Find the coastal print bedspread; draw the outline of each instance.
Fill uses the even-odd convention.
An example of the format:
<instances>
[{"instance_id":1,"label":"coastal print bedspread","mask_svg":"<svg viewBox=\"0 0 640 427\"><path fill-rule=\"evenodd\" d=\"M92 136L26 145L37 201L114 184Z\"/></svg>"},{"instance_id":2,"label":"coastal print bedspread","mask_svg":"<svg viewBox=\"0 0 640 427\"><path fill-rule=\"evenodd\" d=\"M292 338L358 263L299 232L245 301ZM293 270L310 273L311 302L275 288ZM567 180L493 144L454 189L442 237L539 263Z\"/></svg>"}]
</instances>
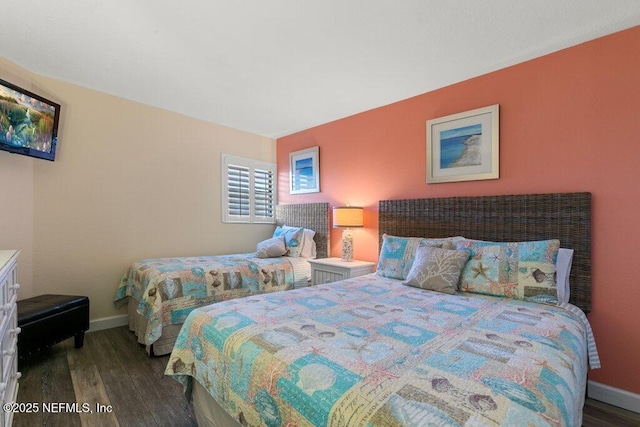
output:
<instances>
[{"instance_id":1,"label":"coastal print bedspread","mask_svg":"<svg viewBox=\"0 0 640 427\"><path fill-rule=\"evenodd\" d=\"M516 426L581 425L587 366L587 330L591 329L580 317L559 307L487 296L447 295L405 286L399 281L374 274L314 287L229 301L195 310L187 317L164 373L182 382L188 395L195 378L226 411L245 425L288 426L420 426L431 425Z\"/></svg>"},{"instance_id":2,"label":"coastal print bedspread","mask_svg":"<svg viewBox=\"0 0 640 427\"><path fill-rule=\"evenodd\" d=\"M149 319L146 333L143 338L145 344L150 345L160 337L163 326L183 323L187 316L193 309L217 302L249 295L291 289L294 283L294 271L292 265L287 258L254 258L251 253L243 254L193 257L145 259L134 263L123 276L116 293L114 304L119 307L126 303L131 295L140 302L137 311Z\"/></svg>"}]
</instances>

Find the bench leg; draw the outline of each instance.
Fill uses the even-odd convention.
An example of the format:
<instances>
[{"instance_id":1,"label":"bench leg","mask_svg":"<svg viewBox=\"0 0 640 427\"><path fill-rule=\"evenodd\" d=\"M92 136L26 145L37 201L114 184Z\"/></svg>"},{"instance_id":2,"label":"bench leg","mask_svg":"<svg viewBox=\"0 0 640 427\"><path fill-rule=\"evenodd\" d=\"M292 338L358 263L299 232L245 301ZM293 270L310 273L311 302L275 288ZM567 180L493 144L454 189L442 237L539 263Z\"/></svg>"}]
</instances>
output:
<instances>
[{"instance_id":1,"label":"bench leg","mask_svg":"<svg viewBox=\"0 0 640 427\"><path fill-rule=\"evenodd\" d=\"M84 338L85 332L83 331L78 333L74 335L74 337L75 348L77 349L82 347L84 342Z\"/></svg>"}]
</instances>

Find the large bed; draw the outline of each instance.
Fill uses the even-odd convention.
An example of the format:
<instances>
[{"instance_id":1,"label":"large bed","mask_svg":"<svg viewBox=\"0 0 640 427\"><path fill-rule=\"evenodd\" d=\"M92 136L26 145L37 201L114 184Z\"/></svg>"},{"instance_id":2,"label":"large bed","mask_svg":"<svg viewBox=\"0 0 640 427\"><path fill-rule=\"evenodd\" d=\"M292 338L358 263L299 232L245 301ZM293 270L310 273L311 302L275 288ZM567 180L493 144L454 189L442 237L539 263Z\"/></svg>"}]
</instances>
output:
<instances>
[{"instance_id":1,"label":"large bed","mask_svg":"<svg viewBox=\"0 0 640 427\"><path fill-rule=\"evenodd\" d=\"M308 285L310 278L309 258L284 256L269 258L259 258L252 253L225 255L144 259L132 264L124 274L117 289L114 304L119 308L128 302L129 328L136 333L139 342L146 345L148 354L161 355L170 353L183 322L193 309L222 301L258 294L287 290ZM276 227L298 227L314 231L316 258L328 257L329 237L329 203L280 204L276 208Z\"/></svg>"},{"instance_id":2,"label":"large bed","mask_svg":"<svg viewBox=\"0 0 640 427\"><path fill-rule=\"evenodd\" d=\"M587 369L600 367L594 340L585 314L590 308L590 228L591 196L587 193L553 194L385 201L379 202L379 230L381 237L381 257L384 247L383 235L436 238L455 236L494 242L525 242L559 238L563 247L575 250L571 275L571 303L552 302L536 296L523 300L460 292L449 294L408 286L401 280L374 274L285 293L256 295L194 310L188 317L179 336L165 372L182 383L188 396L192 396L199 425L314 425L384 426L405 425L581 425Z\"/></svg>"}]
</instances>

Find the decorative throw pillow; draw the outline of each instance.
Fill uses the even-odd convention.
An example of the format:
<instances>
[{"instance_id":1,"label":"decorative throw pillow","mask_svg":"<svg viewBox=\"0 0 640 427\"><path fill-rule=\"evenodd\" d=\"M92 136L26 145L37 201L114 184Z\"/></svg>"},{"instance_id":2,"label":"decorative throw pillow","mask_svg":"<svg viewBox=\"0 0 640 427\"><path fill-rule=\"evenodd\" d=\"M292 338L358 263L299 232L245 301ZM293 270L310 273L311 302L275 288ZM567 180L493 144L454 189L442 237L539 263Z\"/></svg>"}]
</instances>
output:
<instances>
[{"instance_id":1,"label":"decorative throw pillow","mask_svg":"<svg viewBox=\"0 0 640 427\"><path fill-rule=\"evenodd\" d=\"M416 248L415 259L406 280L403 284L429 290L450 294L455 294L460 276L468 260L470 255L468 251L463 251L443 249L435 247L421 245Z\"/></svg>"},{"instance_id":2,"label":"decorative throw pillow","mask_svg":"<svg viewBox=\"0 0 640 427\"><path fill-rule=\"evenodd\" d=\"M258 243L257 245L256 258L270 258L284 256L287 252L283 235L278 237L273 237Z\"/></svg>"},{"instance_id":3,"label":"decorative throw pillow","mask_svg":"<svg viewBox=\"0 0 640 427\"><path fill-rule=\"evenodd\" d=\"M449 248L453 247L450 239L430 239L414 237L400 237L383 234L383 242L380 253L377 268L377 274L385 277L404 280L409 272L413 263L415 256L416 248L420 245Z\"/></svg>"},{"instance_id":4,"label":"decorative throw pillow","mask_svg":"<svg viewBox=\"0 0 640 427\"><path fill-rule=\"evenodd\" d=\"M470 292L532 301L553 300L557 299L556 284L556 269L555 264L560 244L559 240L534 241L530 242L488 242L465 240L456 243L456 249L469 251L470 259L463 270L460 280L460 290L464 292Z\"/></svg>"},{"instance_id":5,"label":"decorative throw pillow","mask_svg":"<svg viewBox=\"0 0 640 427\"><path fill-rule=\"evenodd\" d=\"M296 257L300 256L301 243L304 236L304 228L285 228L278 226L274 232L273 237L284 237L285 245L288 251L288 256L292 257Z\"/></svg>"}]
</instances>

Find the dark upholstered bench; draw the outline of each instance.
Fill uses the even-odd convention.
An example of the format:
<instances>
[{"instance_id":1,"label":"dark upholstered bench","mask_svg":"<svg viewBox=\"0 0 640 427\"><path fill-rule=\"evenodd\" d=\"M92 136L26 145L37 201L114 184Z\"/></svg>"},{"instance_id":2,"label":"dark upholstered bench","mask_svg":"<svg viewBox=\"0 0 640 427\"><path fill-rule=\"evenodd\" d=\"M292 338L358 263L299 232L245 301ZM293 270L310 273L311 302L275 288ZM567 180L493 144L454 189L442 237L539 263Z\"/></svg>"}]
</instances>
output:
<instances>
[{"instance_id":1,"label":"dark upholstered bench","mask_svg":"<svg viewBox=\"0 0 640 427\"><path fill-rule=\"evenodd\" d=\"M22 329L18 336L18 353L21 358L74 336L75 348L83 347L85 331L89 329L89 299L85 296L59 295L47 294L17 301L18 326Z\"/></svg>"}]
</instances>

